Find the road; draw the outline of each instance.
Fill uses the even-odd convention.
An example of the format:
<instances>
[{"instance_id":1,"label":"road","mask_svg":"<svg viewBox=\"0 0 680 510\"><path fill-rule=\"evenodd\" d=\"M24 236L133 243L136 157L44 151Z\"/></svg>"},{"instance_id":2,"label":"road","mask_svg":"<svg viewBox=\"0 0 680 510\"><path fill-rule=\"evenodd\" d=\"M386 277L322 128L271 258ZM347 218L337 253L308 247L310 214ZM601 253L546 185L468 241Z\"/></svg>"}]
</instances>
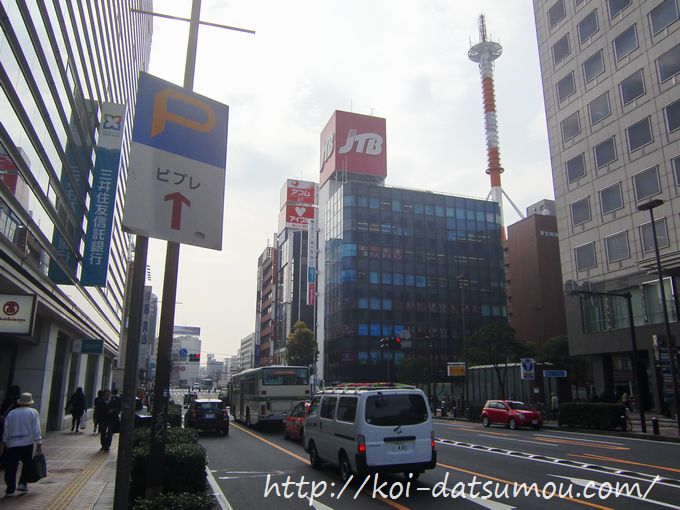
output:
<instances>
[{"instance_id":1,"label":"road","mask_svg":"<svg viewBox=\"0 0 680 510\"><path fill-rule=\"evenodd\" d=\"M266 505L276 509L315 508L319 510L338 509L391 508L402 509L481 508L500 510L515 508L588 508L609 509L680 508L680 444L546 430L509 430L501 427L483 428L480 424L435 420L438 458L437 468L424 474L416 481L409 481L400 475L383 475L370 478L362 488L362 479L344 488L336 468L327 466L315 471L309 464L307 455L299 442L284 440L281 429L250 429L233 422L229 437L202 433L200 442L207 450L210 471L233 510L254 510ZM633 491L615 498L614 492L626 483ZM536 488L513 495L516 486L523 483ZM285 481L290 481L286 491Z\"/></svg>"}]
</instances>

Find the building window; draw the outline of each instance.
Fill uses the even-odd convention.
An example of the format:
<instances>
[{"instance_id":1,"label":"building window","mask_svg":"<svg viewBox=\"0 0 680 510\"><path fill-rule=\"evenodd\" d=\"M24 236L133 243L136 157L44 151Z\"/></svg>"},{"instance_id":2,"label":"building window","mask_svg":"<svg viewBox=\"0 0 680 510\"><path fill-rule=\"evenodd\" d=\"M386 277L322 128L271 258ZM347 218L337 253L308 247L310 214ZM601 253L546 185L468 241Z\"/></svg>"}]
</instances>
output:
<instances>
[{"instance_id":1,"label":"building window","mask_svg":"<svg viewBox=\"0 0 680 510\"><path fill-rule=\"evenodd\" d=\"M549 24L551 29L555 27L566 15L566 11L565 7L564 0L559 0L549 8L548 13L548 18Z\"/></svg>"},{"instance_id":2,"label":"building window","mask_svg":"<svg viewBox=\"0 0 680 510\"><path fill-rule=\"evenodd\" d=\"M680 43L662 55L657 60L660 80L662 83L672 78L680 72Z\"/></svg>"},{"instance_id":3,"label":"building window","mask_svg":"<svg viewBox=\"0 0 680 510\"><path fill-rule=\"evenodd\" d=\"M670 25L677 20L679 16L677 2L676 0L663 0L662 2L649 12L651 31L652 29L652 35L656 35L666 29Z\"/></svg>"},{"instance_id":4,"label":"building window","mask_svg":"<svg viewBox=\"0 0 680 510\"><path fill-rule=\"evenodd\" d=\"M638 48L638 43L636 31L636 25L632 25L632 26L615 38L613 43L616 60L619 61L631 53Z\"/></svg>"},{"instance_id":5,"label":"building window","mask_svg":"<svg viewBox=\"0 0 680 510\"><path fill-rule=\"evenodd\" d=\"M651 128L650 117L648 117L626 128L626 133L630 152L637 150L653 141Z\"/></svg>"},{"instance_id":6,"label":"building window","mask_svg":"<svg viewBox=\"0 0 680 510\"><path fill-rule=\"evenodd\" d=\"M643 254L655 250L654 241L654 235L651 222L648 222L640 226L640 232ZM660 249L669 246L668 232L667 231L665 218L659 218L654 221L658 246Z\"/></svg>"},{"instance_id":7,"label":"building window","mask_svg":"<svg viewBox=\"0 0 680 510\"><path fill-rule=\"evenodd\" d=\"M590 208L589 197L584 198L570 204L571 213L572 217L572 225L575 226L585 223L591 220L591 212Z\"/></svg>"},{"instance_id":8,"label":"building window","mask_svg":"<svg viewBox=\"0 0 680 510\"><path fill-rule=\"evenodd\" d=\"M620 182L601 190L600 192L600 198L602 213L606 214L614 211L623 208L623 201Z\"/></svg>"},{"instance_id":9,"label":"building window","mask_svg":"<svg viewBox=\"0 0 680 510\"><path fill-rule=\"evenodd\" d=\"M565 34L561 39L556 42L552 49L554 64L556 65L564 59L570 52L570 48L568 34Z\"/></svg>"},{"instance_id":10,"label":"building window","mask_svg":"<svg viewBox=\"0 0 680 510\"><path fill-rule=\"evenodd\" d=\"M591 125L593 125L607 117L611 114L610 104L609 99L609 92L604 93L592 101L588 106L590 118Z\"/></svg>"},{"instance_id":11,"label":"building window","mask_svg":"<svg viewBox=\"0 0 680 510\"><path fill-rule=\"evenodd\" d=\"M596 261L595 246L593 242L586 244L575 248L575 254L577 269L581 271L593 268L597 265Z\"/></svg>"},{"instance_id":12,"label":"building window","mask_svg":"<svg viewBox=\"0 0 680 510\"><path fill-rule=\"evenodd\" d=\"M608 262L614 262L626 259L630 257L630 253L627 230L625 231L605 238L605 243Z\"/></svg>"},{"instance_id":13,"label":"building window","mask_svg":"<svg viewBox=\"0 0 680 510\"><path fill-rule=\"evenodd\" d=\"M575 85L574 72L572 71L566 76L560 80L557 84L557 92L558 102L562 102L575 93Z\"/></svg>"},{"instance_id":14,"label":"building window","mask_svg":"<svg viewBox=\"0 0 680 510\"><path fill-rule=\"evenodd\" d=\"M675 177L677 186L680 186L680 156L675 156L671 161L671 163Z\"/></svg>"},{"instance_id":15,"label":"building window","mask_svg":"<svg viewBox=\"0 0 680 510\"><path fill-rule=\"evenodd\" d=\"M633 176L633 180L636 196L636 200L640 201L657 194L661 192L658 171L658 167L655 166L638 173Z\"/></svg>"},{"instance_id":16,"label":"building window","mask_svg":"<svg viewBox=\"0 0 680 510\"><path fill-rule=\"evenodd\" d=\"M580 119L578 111L571 115L566 118L561 122L563 143L573 138L578 135L581 131Z\"/></svg>"},{"instance_id":17,"label":"building window","mask_svg":"<svg viewBox=\"0 0 680 510\"><path fill-rule=\"evenodd\" d=\"M586 175L585 163L584 154L582 153L566 162L566 170L567 174L568 182L573 182Z\"/></svg>"},{"instance_id":18,"label":"building window","mask_svg":"<svg viewBox=\"0 0 680 510\"><path fill-rule=\"evenodd\" d=\"M594 147L594 151L596 166L598 169L603 167L617 159L615 144L615 137L612 137L604 141Z\"/></svg>"},{"instance_id":19,"label":"building window","mask_svg":"<svg viewBox=\"0 0 680 510\"><path fill-rule=\"evenodd\" d=\"M666 119L667 131L669 134L679 129L680 129L680 100L676 100L676 101L668 105L664 109L665 117Z\"/></svg>"},{"instance_id":20,"label":"building window","mask_svg":"<svg viewBox=\"0 0 680 510\"><path fill-rule=\"evenodd\" d=\"M579 22L577 26L579 35L579 40L581 44L586 43L599 29L597 14L597 10L595 9Z\"/></svg>"},{"instance_id":21,"label":"building window","mask_svg":"<svg viewBox=\"0 0 680 510\"><path fill-rule=\"evenodd\" d=\"M583 64L585 83L588 83L592 81L598 76L604 72L604 67L603 54L602 49L586 60Z\"/></svg>"},{"instance_id":22,"label":"building window","mask_svg":"<svg viewBox=\"0 0 680 510\"><path fill-rule=\"evenodd\" d=\"M574 3L575 7L576 7L583 3L585 1L583 0L574 0Z\"/></svg>"},{"instance_id":23,"label":"building window","mask_svg":"<svg viewBox=\"0 0 680 510\"><path fill-rule=\"evenodd\" d=\"M622 102L624 106L645 94L644 76L641 68L640 70L626 78L619 84L619 86Z\"/></svg>"},{"instance_id":24,"label":"building window","mask_svg":"<svg viewBox=\"0 0 680 510\"><path fill-rule=\"evenodd\" d=\"M608 4L609 12L610 19L612 19L616 16L631 4L631 0L608 0Z\"/></svg>"}]
</instances>

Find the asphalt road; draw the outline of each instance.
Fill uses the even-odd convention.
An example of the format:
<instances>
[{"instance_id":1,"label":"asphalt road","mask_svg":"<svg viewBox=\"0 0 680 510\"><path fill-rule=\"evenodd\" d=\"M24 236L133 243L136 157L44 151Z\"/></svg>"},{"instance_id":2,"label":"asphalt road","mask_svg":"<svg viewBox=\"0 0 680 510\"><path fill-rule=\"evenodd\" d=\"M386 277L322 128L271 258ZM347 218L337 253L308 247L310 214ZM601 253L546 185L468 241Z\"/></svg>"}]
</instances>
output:
<instances>
[{"instance_id":1,"label":"asphalt road","mask_svg":"<svg viewBox=\"0 0 680 510\"><path fill-rule=\"evenodd\" d=\"M416 481L409 481L400 475L382 475L370 478L362 488L362 479L344 488L336 468L326 466L319 470L312 469L302 446L298 442L285 440L281 429L247 429L242 424L232 423L229 437L202 433L200 441L207 450L210 471L233 510L255 510L267 505L274 509L302 508L333 509L395 508L399 509L484 508L499 510L515 508L588 508L609 509L680 508L680 444L543 430L510 430L500 427L484 428L479 424L435 420L439 466L423 475ZM614 496L623 483L630 487L629 495Z\"/></svg>"}]
</instances>

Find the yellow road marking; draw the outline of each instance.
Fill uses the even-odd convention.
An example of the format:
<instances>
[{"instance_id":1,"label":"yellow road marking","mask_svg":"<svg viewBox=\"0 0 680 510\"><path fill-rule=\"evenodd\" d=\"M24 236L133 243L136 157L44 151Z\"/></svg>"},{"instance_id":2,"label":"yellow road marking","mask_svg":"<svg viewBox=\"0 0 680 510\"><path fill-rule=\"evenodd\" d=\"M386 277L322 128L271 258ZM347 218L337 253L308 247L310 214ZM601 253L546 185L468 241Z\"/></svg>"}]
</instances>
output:
<instances>
[{"instance_id":1,"label":"yellow road marking","mask_svg":"<svg viewBox=\"0 0 680 510\"><path fill-rule=\"evenodd\" d=\"M508 436L511 434L507 433L503 433L487 431L483 431L483 434L489 434L501 436Z\"/></svg>"},{"instance_id":2,"label":"yellow road marking","mask_svg":"<svg viewBox=\"0 0 680 510\"><path fill-rule=\"evenodd\" d=\"M441 463L437 463L437 465L444 468L461 472L492 480L510 485L514 485L516 482L499 478L469 470L448 465ZM610 507L607 507L579 499L566 496L561 496L558 494L550 494L553 496L557 496L565 500L575 503L581 504L602 510L614 510ZM535 489L539 492L546 496L545 490Z\"/></svg>"},{"instance_id":3,"label":"yellow road marking","mask_svg":"<svg viewBox=\"0 0 680 510\"><path fill-rule=\"evenodd\" d=\"M620 463L641 466L679 473L680 473L680 469L637 462L628 460L591 454L578 455L574 454L570 454L568 456L585 458L589 459L610 461Z\"/></svg>"},{"instance_id":4,"label":"yellow road marking","mask_svg":"<svg viewBox=\"0 0 680 510\"><path fill-rule=\"evenodd\" d=\"M296 459L308 465L309 465L309 460L294 453L264 438L245 428L234 423L230 425L246 433L270 446L271 446L280 451L287 454ZM380 497L378 500L398 510L411 510L407 507L389 499Z\"/></svg>"},{"instance_id":5,"label":"yellow road marking","mask_svg":"<svg viewBox=\"0 0 680 510\"><path fill-rule=\"evenodd\" d=\"M593 448L607 449L612 450L630 450L630 448L621 446L608 445L586 442L570 440L562 439L536 438L537 441L552 443L566 444L570 445L585 446Z\"/></svg>"}]
</instances>

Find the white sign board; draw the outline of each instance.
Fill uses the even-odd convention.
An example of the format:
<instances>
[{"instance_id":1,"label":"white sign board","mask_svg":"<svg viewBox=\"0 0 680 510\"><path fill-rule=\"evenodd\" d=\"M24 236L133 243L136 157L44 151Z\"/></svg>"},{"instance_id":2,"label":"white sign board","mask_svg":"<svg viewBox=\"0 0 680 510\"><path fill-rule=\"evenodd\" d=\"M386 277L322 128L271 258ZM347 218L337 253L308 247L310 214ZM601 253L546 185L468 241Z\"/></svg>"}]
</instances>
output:
<instances>
[{"instance_id":1,"label":"white sign board","mask_svg":"<svg viewBox=\"0 0 680 510\"><path fill-rule=\"evenodd\" d=\"M20 295L0 294L0 333L27 335L32 333L35 316L36 306L36 295Z\"/></svg>"},{"instance_id":2,"label":"white sign board","mask_svg":"<svg viewBox=\"0 0 680 510\"><path fill-rule=\"evenodd\" d=\"M535 380L535 363L533 358L522 358L520 361L521 376L521 380Z\"/></svg>"},{"instance_id":3,"label":"white sign board","mask_svg":"<svg viewBox=\"0 0 680 510\"><path fill-rule=\"evenodd\" d=\"M221 250L225 184L228 106L143 72L140 73L135 117L132 138L127 189L122 223L125 230L136 234L214 249Z\"/></svg>"}]
</instances>

